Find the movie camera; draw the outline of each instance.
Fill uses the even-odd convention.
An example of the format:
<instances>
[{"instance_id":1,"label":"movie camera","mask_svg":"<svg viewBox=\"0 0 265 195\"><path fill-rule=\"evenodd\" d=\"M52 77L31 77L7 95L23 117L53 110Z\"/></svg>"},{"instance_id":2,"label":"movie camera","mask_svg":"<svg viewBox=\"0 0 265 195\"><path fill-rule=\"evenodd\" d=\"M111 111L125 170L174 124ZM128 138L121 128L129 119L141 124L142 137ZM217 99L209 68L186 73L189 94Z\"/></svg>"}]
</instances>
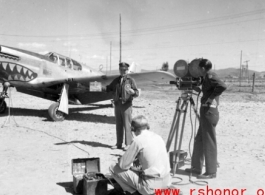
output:
<instances>
[{"instance_id":1,"label":"movie camera","mask_svg":"<svg viewBox=\"0 0 265 195\"><path fill-rule=\"evenodd\" d=\"M202 68L200 67L200 63L202 59L200 58L201 59L196 59L192 60L189 64L187 61L183 60L178 60L174 65L173 71L178 78L177 77L176 81L171 81L170 84L175 84L179 90L191 90L195 87L201 85L202 81L203 71L202 73Z\"/></svg>"},{"instance_id":2,"label":"movie camera","mask_svg":"<svg viewBox=\"0 0 265 195\"><path fill-rule=\"evenodd\" d=\"M205 67L205 62L207 59L198 58L193 60L189 63L184 60L178 60L174 65L173 69L176 76L177 76L176 81L171 81L170 84L175 84L179 90L183 90L182 91L181 95L176 102L177 103L172 123L168 138L166 145L167 151L169 151L171 147L172 141L174 144L173 151L170 152L171 158L173 176L179 167L183 165L184 160L182 156L183 154L181 150L185 124L189 105L192 107L197 119L199 119L199 114L197 113L197 109L194 101L192 97L193 91L197 87L201 85L203 80L204 70L209 67ZM194 132L194 138L195 136L195 130Z\"/></svg>"}]
</instances>

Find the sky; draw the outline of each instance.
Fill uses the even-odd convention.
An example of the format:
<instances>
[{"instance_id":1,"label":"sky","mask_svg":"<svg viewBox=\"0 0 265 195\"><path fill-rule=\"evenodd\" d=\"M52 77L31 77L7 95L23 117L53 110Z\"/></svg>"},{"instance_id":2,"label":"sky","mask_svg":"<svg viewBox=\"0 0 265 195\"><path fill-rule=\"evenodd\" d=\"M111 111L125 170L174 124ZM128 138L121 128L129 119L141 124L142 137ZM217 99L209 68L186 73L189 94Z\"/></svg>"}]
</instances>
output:
<instances>
[{"instance_id":1,"label":"sky","mask_svg":"<svg viewBox=\"0 0 265 195\"><path fill-rule=\"evenodd\" d=\"M265 71L265 0L259 0L47 0L43 1L29 0L0 0L0 45L4 45L24 49L43 54L52 51L68 56L98 70L102 64L104 70L118 69L118 64L120 59L130 64L134 62L137 66L147 70L160 69L164 62L168 62L169 68L173 68L175 62L181 59L189 62L197 58L208 58L213 64L215 69L238 68L242 65L248 65L249 70Z\"/></svg>"}]
</instances>

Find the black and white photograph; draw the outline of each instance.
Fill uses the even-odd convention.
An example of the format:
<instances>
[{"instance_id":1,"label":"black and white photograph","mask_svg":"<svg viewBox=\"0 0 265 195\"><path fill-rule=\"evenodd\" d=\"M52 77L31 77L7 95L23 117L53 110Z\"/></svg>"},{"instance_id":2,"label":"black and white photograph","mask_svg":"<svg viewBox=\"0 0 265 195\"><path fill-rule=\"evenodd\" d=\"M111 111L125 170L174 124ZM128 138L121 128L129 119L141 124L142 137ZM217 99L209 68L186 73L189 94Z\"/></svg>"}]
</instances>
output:
<instances>
[{"instance_id":1,"label":"black and white photograph","mask_svg":"<svg viewBox=\"0 0 265 195\"><path fill-rule=\"evenodd\" d=\"M265 0L93 0L0 0L0 180L0 195L180 195L265 195L265 141Z\"/></svg>"}]
</instances>

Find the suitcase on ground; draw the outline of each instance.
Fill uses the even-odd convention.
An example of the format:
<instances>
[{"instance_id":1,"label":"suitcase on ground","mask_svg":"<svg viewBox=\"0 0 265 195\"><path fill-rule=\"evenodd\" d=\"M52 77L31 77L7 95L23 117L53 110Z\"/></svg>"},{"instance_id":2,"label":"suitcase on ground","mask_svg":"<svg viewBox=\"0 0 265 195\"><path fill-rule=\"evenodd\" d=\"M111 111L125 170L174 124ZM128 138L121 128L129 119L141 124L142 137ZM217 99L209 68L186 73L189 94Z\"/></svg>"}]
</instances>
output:
<instances>
[{"instance_id":1,"label":"suitcase on ground","mask_svg":"<svg viewBox=\"0 0 265 195\"><path fill-rule=\"evenodd\" d=\"M80 158L76 159L72 159L72 166L73 184L73 189L76 194L81 194L83 193L84 175L87 173L94 172L100 172L100 159L98 158Z\"/></svg>"},{"instance_id":2,"label":"suitcase on ground","mask_svg":"<svg viewBox=\"0 0 265 195\"><path fill-rule=\"evenodd\" d=\"M87 173L84 175L83 186L83 195L107 195L108 191L108 179L103 175L105 174L100 173L96 173L90 172L92 173Z\"/></svg>"}]
</instances>

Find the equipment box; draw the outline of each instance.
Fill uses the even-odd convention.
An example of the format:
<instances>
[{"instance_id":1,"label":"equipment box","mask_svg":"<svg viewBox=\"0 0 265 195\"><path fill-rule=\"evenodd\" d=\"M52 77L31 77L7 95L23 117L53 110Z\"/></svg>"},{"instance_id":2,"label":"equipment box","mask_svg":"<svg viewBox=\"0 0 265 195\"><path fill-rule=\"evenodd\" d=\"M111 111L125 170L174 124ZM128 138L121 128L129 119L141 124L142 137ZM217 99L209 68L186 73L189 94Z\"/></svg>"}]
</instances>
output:
<instances>
[{"instance_id":1,"label":"equipment box","mask_svg":"<svg viewBox=\"0 0 265 195\"><path fill-rule=\"evenodd\" d=\"M169 152L170 166L172 170L173 168L174 162L173 164L174 158L176 158L179 152L179 159L178 163L177 168L179 168L183 166L184 166L184 162L186 157L187 157L187 152L186 152L182 150L178 151L177 149L177 151L173 151Z\"/></svg>"},{"instance_id":2,"label":"equipment box","mask_svg":"<svg viewBox=\"0 0 265 195\"><path fill-rule=\"evenodd\" d=\"M87 173L94 172L100 172L100 159L98 158L80 158L78 159L72 159L72 166L73 184L73 188L74 192L78 194L82 194L83 192L84 175Z\"/></svg>"},{"instance_id":3,"label":"equipment box","mask_svg":"<svg viewBox=\"0 0 265 195\"><path fill-rule=\"evenodd\" d=\"M83 186L83 195L106 195L108 192L108 179L101 173L87 173L84 175Z\"/></svg>"}]
</instances>

